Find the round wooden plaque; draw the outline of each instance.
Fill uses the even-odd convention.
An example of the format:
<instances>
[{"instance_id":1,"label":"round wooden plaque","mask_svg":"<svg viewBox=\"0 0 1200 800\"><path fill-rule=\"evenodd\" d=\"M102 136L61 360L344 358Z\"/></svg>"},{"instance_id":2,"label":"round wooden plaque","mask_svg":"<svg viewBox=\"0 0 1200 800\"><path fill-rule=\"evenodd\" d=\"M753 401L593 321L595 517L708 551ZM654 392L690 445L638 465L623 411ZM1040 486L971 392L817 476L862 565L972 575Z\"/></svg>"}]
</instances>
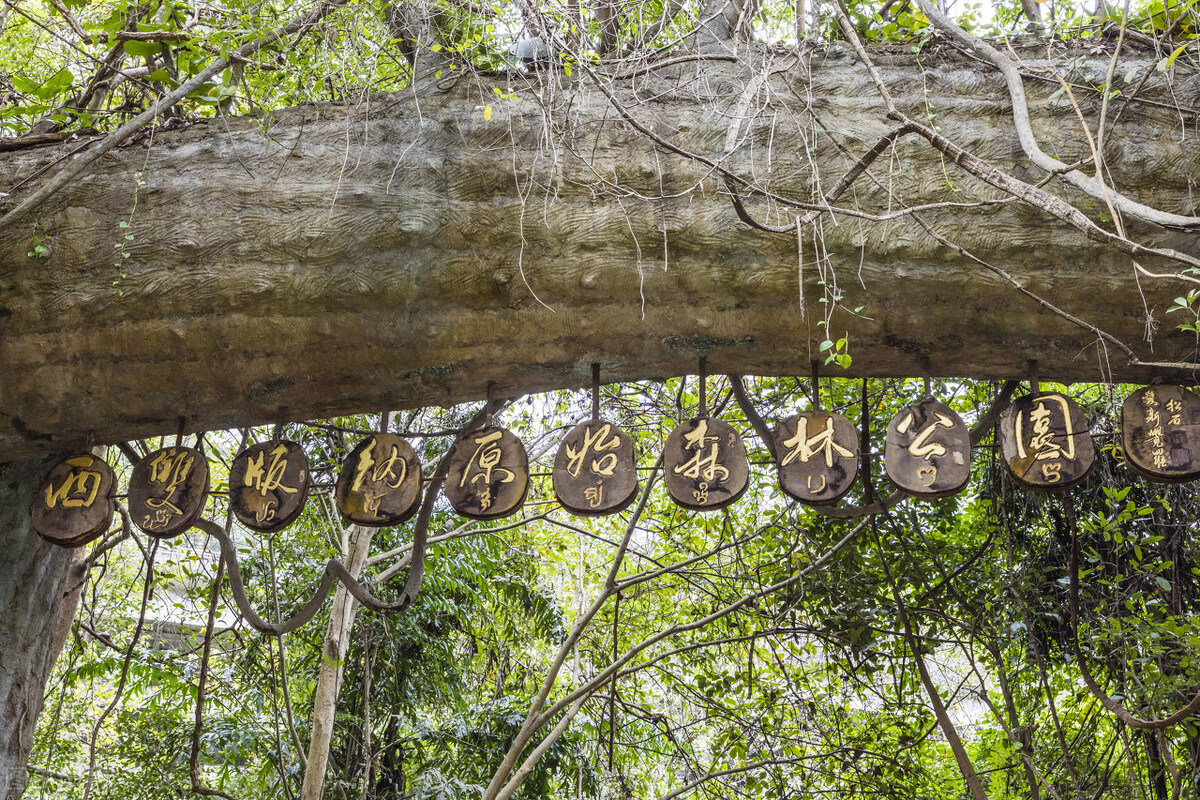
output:
<instances>
[{"instance_id":1,"label":"round wooden plaque","mask_svg":"<svg viewBox=\"0 0 1200 800\"><path fill-rule=\"evenodd\" d=\"M564 437L556 456L553 473L553 484L556 495L563 507L578 515L597 516L619 512L630 505L637 493L638 486L636 462L632 440L618 425L602 420L595 420L575 427Z\"/></svg>"},{"instance_id":2,"label":"round wooden plaque","mask_svg":"<svg viewBox=\"0 0 1200 800\"><path fill-rule=\"evenodd\" d=\"M967 485L971 476L971 452L970 431L956 412L946 405L931 398L902 409L891 421L886 434L884 460L887 478L901 490L916 497L937 498L957 494Z\"/></svg>"},{"instance_id":3,"label":"round wooden plaque","mask_svg":"<svg viewBox=\"0 0 1200 800\"><path fill-rule=\"evenodd\" d=\"M209 469L205 455L196 449L180 447L167 447L150 454L139 461L132 472L129 487L128 508L134 524L149 535L165 539L181 534L189 528L203 511L209 487Z\"/></svg>"},{"instance_id":4,"label":"round wooden plaque","mask_svg":"<svg viewBox=\"0 0 1200 800\"><path fill-rule=\"evenodd\" d=\"M350 521L369 527L381 527L401 524L415 514L421 503L421 465L417 454L407 441L394 434L380 433L360 442L345 459L336 484L335 497L339 511Z\"/></svg>"},{"instance_id":5,"label":"round wooden plaque","mask_svg":"<svg viewBox=\"0 0 1200 800\"><path fill-rule=\"evenodd\" d=\"M1000 441L1002 456L1015 480L1024 487L1040 490L1054 490L1067 488L1083 481L1094 462L1095 452L1087 421L1077 403L1061 394L1050 391L1018 397L1004 413L1000 425Z\"/></svg>"},{"instance_id":6,"label":"round wooden plaque","mask_svg":"<svg viewBox=\"0 0 1200 800\"><path fill-rule=\"evenodd\" d=\"M520 509L524 502L529 483L528 456L520 439L509 430L494 425L465 434L454 442L450 452L449 468L444 491L452 507L461 515L472 519L489 520L511 515Z\"/></svg>"},{"instance_id":7,"label":"round wooden plaque","mask_svg":"<svg viewBox=\"0 0 1200 800\"><path fill-rule=\"evenodd\" d=\"M859 442L855 426L843 415L825 411L810 411L788 417L776 429L773 435L776 453L779 484L787 494L806 504L821 505L836 502L852 487L859 468Z\"/></svg>"},{"instance_id":8,"label":"round wooden plaque","mask_svg":"<svg viewBox=\"0 0 1200 800\"><path fill-rule=\"evenodd\" d=\"M1200 396L1185 387L1173 385L1160 385L1141 388L1128 397L1122 407L1122 449L1127 465L1142 476L1158 481L1183 482L1200 477Z\"/></svg>"},{"instance_id":9,"label":"round wooden plaque","mask_svg":"<svg viewBox=\"0 0 1200 800\"><path fill-rule=\"evenodd\" d=\"M103 535L111 524L115 509L114 491L115 479L113 471L103 459L88 453L84 453L65 458L52 467L33 496L30 509L33 526L38 535L52 544L70 548L84 545Z\"/></svg>"},{"instance_id":10,"label":"round wooden plaque","mask_svg":"<svg viewBox=\"0 0 1200 800\"><path fill-rule=\"evenodd\" d=\"M732 426L720 419L709 417L700 417L682 422L676 426L667 438L664 450L664 479L670 495L677 504L685 508L698 511L715 510L733 503L743 494L748 484L748 461L742 438Z\"/></svg>"},{"instance_id":11,"label":"round wooden plaque","mask_svg":"<svg viewBox=\"0 0 1200 800\"><path fill-rule=\"evenodd\" d=\"M299 517L307 498L310 482L307 456L301 446L294 442L284 440L257 444L246 449L235 458L230 470L230 502L235 515L246 527L260 532L271 533L282 529Z\"/></svg>"}]
</instances>

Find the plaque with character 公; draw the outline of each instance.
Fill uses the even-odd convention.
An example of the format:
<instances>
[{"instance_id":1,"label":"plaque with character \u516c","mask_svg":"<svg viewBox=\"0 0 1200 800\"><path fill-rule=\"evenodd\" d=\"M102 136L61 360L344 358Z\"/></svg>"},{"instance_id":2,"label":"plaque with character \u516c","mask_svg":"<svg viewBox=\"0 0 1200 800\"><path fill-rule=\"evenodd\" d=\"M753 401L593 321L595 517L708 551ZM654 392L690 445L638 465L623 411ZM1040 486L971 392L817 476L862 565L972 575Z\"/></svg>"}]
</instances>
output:
<instances>
[{"instance_id":1,"label":"plaque with character \u516c","mask_svg":"<svg viewBox=\"0 0 1200 800\"><path fill-rule=\"evenodd\" d=\"M749 469L746 451L740 434L728 423L716 418L702 416L682 422L674 428L667 438L664 450L664 481L673 500L679 505L690 510L705 511L719 509L736 501L744 492L748 485Z\"/></svg>"},{"instance_id":2,"label":"plaque with character \u516c","mask_svg":"<svg viewBox=\"0 0 1200 800\"><path fill-rule=\"evenodd\" d=\"M307 499L311 480L307 456L301 446L295 442L283 440L260 443L247 448L235 458L230 470L230 504L235 515L247 528L264 533L272 533L283 529L299 516Z\"/></svg>"},{"instance_id":3,"label":"plaque with character \u516c","mask_svg":"<svg viewBox=\"0 0 1200 800\"><path fill-rule=\"evenodd\" d=\"M494 425L463 434L453 443L449 455L449 467L444 489L446 497L456 512L467 518L482 520L496 519L513 514L523 505L529 486L528 456L521 440L509 430Z\"/></svg>"},{"instance_id":4,"label":"plaque with character \u516c","mask_svg":"<svg viewBox=\"0 0 1200 800\"><path fill-rule=\"evenodd\" d=\"M1095 450L1086 418L1075 401L1057 392L1039 392L1015 399L1002 416L999 431L1002 457L1015 480L1024 487L1040 490L1064 489L1079 483L1084 479L1094 463Z\"/></svg>"},{"instance_id":5,"label":"plaque with character \u516c","mask_svg":"<svg viewBox=\"0 0 1200 800\"><path fill-rule=\"evenodd\" d=\"M887 478L905 493L918 497L939 498L953 495L965 488L971 476L971 446L969 430L959 415L948 406L932 398L925 399L903 409L890 421L885 440L884 459Z\"/></svg>"},{"instance_id":6,"label":"plaque with character \u516c","mask_svg":"<svg viewBox=\"0 0 1200 800\"><path fill-rule=\"evenodd\" d=\"M827 411L815 410L787 417L773 432L779 485L788 495L806 504L819 505L834 503L847 493L855 481L859 467L858 438L854 425L843 415Z\"/></svg>"},{"instance_id":7,"label":"plaque with character \u516c","mask_svg":"<svg viewBox=\"0 0 1200 800\"><path fill-rule=\"evenodd\" d=\"M618 426L602 419L596 419L577 426L565 435L556 456L553 473L553 484L556 496L564 508L578 515L597 516L619 512L629 506L636 495L638 486L636 461L632 439Z\"/></svg>"},{"instance_id":8,"label":"plaque with character \u516c","mask_svg":"<svg viewBox=\"0 0 1200 800\"><path fill-rule=\"evenodd\" d=\"M421 499L421 463L415 451L407 441L395 434L378 433L360 442L344 460L335 488L335 500L340 513L352 522L369 527L398 526L413 516L419 508Z\"/></svg>"},{"instance_id":9,"label":"plaque with character \u516c","mask_svg":"<svg viewBox=\"0 0 1200 800\"><path fill-rule=\"evenodd\" d=\"M1126 463L1134 472L1152 480L1168 482L1184 482L1200 477L1200 396L1185 387L1174 385L1147 386L1132 393L1122 405L1122 449Z\"/></svg>"},{"instance_id":10,"label":"plaque with character \u516c","mask_svg":"<svg viewBox=\"0 0 1200 800\"><path fill-rule=\"evenodd\" d=\"M134 523L147 534L162 539L170 538L184 533L195 521L203 511L209 487L209 469L205 456L197 449L181 447L167 447L150 454L138 461L131 475L129 486L128 508Z\"/></svg>"},{"instance_id":11,"label":"plaque with character \u516c","mask_svg":"<svg viewBox=\"0 0 1200 800\"><path fill-rule=\"evenodd\" d=\"M81 453L63 459L53 466L33 495L30 510L33 527L40 537L55 545L71 548L82 546L98 538L108 530L115 512L115 475L104 459L89 453Z\"/></svg>"}]
</instances>

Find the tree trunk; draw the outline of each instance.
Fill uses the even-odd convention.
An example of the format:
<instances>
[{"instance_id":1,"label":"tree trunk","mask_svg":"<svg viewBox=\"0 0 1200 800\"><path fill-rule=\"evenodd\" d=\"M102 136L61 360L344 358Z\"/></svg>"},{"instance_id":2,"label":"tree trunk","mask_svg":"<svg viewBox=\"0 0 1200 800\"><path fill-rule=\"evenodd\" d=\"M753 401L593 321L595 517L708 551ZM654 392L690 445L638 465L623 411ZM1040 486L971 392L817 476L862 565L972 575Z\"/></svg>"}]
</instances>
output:
<instances>
[{"instance_id":1,"label":"tree trunk","mask_svg":"<svg viewBox=\"0 0 1200 800\"><path fill-rule=\"evenodd\" d=\"M1001 197L916 137L901 137L828 213L796 235L756 231L740 221L711 166L667 150L676 147L727 165L758 191L814 203L893 127L865 69L842 44L778 68L751 101L728 158L723 149L730 120L766 53L743 44L739 63L692 60L610 83L632 118L663 141L657 148L628 124L582 68L568 75L463 76L443 94L375 96L368 107L313 106L156 134L151 145L119 148L25 222L0 233L0 356L0 461L67 447L160 434L228 426L478 400L494 380L497 396L588 385L593 361L607 382L688 373L706 355L710 371L806 375L824 340L848 339L852 365L827 371L846 376L920 375L925 358L934 374L978 378L1022 376L1036 358L1042 379L1147 381L1183 372L1137 365L1088 330L1044 309L984 268L934 240L908 216L871 222L851 212L887 213L906 203L972 203ZM948 206L923 212L922 220L1060 307L1121 339L1144 361L1191 359L1197 343L1166 310L1185 285L1173 280L1136 279L1129 258L1024 204L1011 202L981 207ZM1000 78L969 59L943 52L879 55L879 67L900 108L999 168L1033 182L1045 177L1025 159L1012 126L1009 96ZM1197 136L1179 133L1177 111L1134 103L1110 132L1105 163L1121 191L1167 211L1193 213L1189 184L1200 166ZM1090 154L1070 104L1050 97L1058 85L1027 80L1036 133L1043 148L1070 162ZM22 182L67 154L74 143L0 155L0 174ZM1196 236L1130 224L1135 240L1197 253ZM780 226L802 213L744 189L752 215ZM1109 228L1102 207L1054 181L1049 187ZM1174 97L1195 98L1200 76L1179 77ZM1175 104L1157 77L1139 97ZM1153 346L1144 340L1148 309L1159 327ZM45 258L26 257L35 238L50 248ZM1094 120L1097 98L1081 94L1082 110ZM38 180L33 180L2 200L8 208ZM1154 66L1139 55L1121 68ZM1030 70L1048 66L1025 50ZM1148 270L1172 269L1147 258Z\"/></svg>"},{"instance_id":2,"label":"tree trunk","mask_svg":"<svg viewBox=\"0 0 1200 800\"><path fill-rule=\"evenodd\" d=\"M23 794L27 781L27 766L37 718L42 710L44 687L70 627L79 596L81 571L75 568L74 552L46 544L32 531L27 510L30 497L47 465L35 463L15 463L0 467L0 546L5 554L0 560L0 800L15 800Z\"/></svg>"},{"instance_id":3,"label":"tree trunk","mask_svg":"<svg viewBox=\"0 0 1200 800\"><path fill-rule=\"evenodd\" d=\"M345 658L353 630L353 622L359 606L340 581L336 587L323 649L314 699L312 734L300 800L320 800L324 787ZM346 568L356 577L360 575L367 558L374 529L355 525L349 529L347 551L344 555Z\"/></svg>"}]
</instances>

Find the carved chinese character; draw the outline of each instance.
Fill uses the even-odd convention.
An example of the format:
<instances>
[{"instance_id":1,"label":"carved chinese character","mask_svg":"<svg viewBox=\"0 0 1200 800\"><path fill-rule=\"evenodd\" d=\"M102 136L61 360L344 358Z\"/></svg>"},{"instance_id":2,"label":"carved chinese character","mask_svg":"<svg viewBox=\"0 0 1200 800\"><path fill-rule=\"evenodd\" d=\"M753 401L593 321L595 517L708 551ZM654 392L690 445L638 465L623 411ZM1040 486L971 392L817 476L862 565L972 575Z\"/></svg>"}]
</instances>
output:
<instances>
[{"instance_id":1,"label":"carved chinese character","mask_svg":"<svg viewBox=\"0 0 1200 800\"><path fill-rule=\"evenodd\" d=\"M856 477L859 463L857 434L852 423L842 415L824 411L811 411L786 418L773 433L780 487L788 494L804 503L818 505L836 502L850 489Z\"/></svg>"},{"instance_id":2,"label":"carved chinese character","mask_svg":"<svg viewBox=\"0 0 1200 800\"><path fill-rule=\"evenodd\" d=\"M300 445L290 441L259 443L240 453L235 459L230 469L230 500L234 513L243 524L254 530L268 533L280 530L295 520L300 515L307 498L310 481L307 457Z\"/></svg>"},{"instance_id":3,"label":"carved chinese character","mask_svg":"<svg viewBox=\"0 0 1200 800\"><path fill-rule=\"evenodd\" d=\"M129 489L129 512L135 524L146 533L159 538L168 538L184 533L202 513L209 486L209 469L203 453L191 448L167 447L152 453L139 461L131 475Z\"/></svg>"},{"instance_id":4,"label":"carved chinese character","mask_svg":"<svg viewBox=\"0 0 1200 800\"><path fill-rule=\"evenodd\" d=\"M1029 488L1049 490L1067 488L1084 480L1094 461L1094 449L1087 423L1078 405L1071 399L1055 392L1042 392L1015 399L1003 416L1000 425L1000 441L1003 457L1011 473L1018 482Z\"/></svg>"},{"instance_id":5,"label":"carved chinese character","mask_svg":"<svg viewBox=\"0 0 1200 800\"><path fill-rule=\"evenodd\" d=\"M705 511L720 508L736 501L746 489L748 482L748 462L741 436L727 423L717 418L701 417L680 423L669 435L664 450L664 479L670 494L677 504L693 510Z\"/></svg>"},{"instance_id":6,"label":"carved chinese character","mask_svg":"<svg viewBox=\"0 0 1200 800\"><path fill-rule=\"evenodd\" d=\"M379 433L361 441L344 460L335 489L335 498L339 511L352 522L371 527L391 526L401 524L415 514L420 504L421 465L417 454L405 440L394 434Z\"/></svg>"},{"instance_id":7,"label":"carved chinese character","mask_svg":"<svg viewBox=\"0 0 1200 800\"><path fill-rule=\"evenodd\" d=\"M499 518L515 513L523 504L528 488L529 479L527 454L519 438L506 428L488 427L462 435L451 447L449 469L445 485L445 493L452 507L460 514L469 518L485 520Z\"/></svg>"},{"instance_id":8,"label":"carved chinese character","mask_svg":"<svg viewBox=\"0 0 1200 800\"><path fill-rule=\"evenodd\" d=\"M553 474L553 483L556 495L563 507L576 514L585 515L603 515L617 512L627 507L634 499L638 486L635 456L632 441L617 425L603 420L595 420L575 427L565 435L556 456Z\"/></svg>"},{"instance_id":9,"label":"carved chinese character","mask_svg":"<svg viewBox=\"0 0 1200 800\"><path fill-rule=\"evenodd\" d=\"M969 430L958 415L948 406L930 398L901 410L890 422L886 436L884 458L887 477L901 490L918 497L936 498L956 494L966 486L971 476L970 456L971 450Z\"/></svg>"},{"instance_id":10,"label":"carved chinese character","mask_svg":"<svg viewBox=\"0 0 1200 800\"><path fill-rule=\"evenodd\" d=\"M1126 463L1134 472L1153 480L1168 482L1188 481L1200 477L1200 396L1185 387L1174 385L1160 385L1137 390L1128 397L1122 407L1122 449Z\"/></svg>"},{"instance_id":11,"label":"carved chinese character","mask_svg":"<svg viewBox=\"0 0 1200 800\"><path fill-rule=\"evenodd\" d=\"M80 454L63 459L51 469L31 500L31 518L36 532L45 540L64 547L77 547L86 544L104 534L111 523L115 509L114 492L115 478L112 470L103 459L90 454Z\"/></svg>"}]
</instances>

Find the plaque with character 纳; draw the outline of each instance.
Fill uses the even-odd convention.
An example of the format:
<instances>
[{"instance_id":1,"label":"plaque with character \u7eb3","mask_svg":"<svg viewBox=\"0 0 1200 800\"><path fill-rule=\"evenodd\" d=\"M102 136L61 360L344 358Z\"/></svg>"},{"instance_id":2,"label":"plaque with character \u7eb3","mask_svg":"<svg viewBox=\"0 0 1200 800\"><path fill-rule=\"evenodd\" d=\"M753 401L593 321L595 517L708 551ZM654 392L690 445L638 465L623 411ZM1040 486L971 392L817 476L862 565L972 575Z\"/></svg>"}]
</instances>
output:
<instances>
[{"instance_id":1,"label":"plaque with character \u7eb3","mask_svg":"<svg viewBox=\"0 0 1200 800\"><path fill-rule=\"evenodd\" d=\"M344 460L335 489L335 499L340 513L352 522L369 527L381 527L401 524L417 512L421 498L421 465L417 454L408 442L396 434L378 433L360 442Z\"/></svg>"}]
</instances>

